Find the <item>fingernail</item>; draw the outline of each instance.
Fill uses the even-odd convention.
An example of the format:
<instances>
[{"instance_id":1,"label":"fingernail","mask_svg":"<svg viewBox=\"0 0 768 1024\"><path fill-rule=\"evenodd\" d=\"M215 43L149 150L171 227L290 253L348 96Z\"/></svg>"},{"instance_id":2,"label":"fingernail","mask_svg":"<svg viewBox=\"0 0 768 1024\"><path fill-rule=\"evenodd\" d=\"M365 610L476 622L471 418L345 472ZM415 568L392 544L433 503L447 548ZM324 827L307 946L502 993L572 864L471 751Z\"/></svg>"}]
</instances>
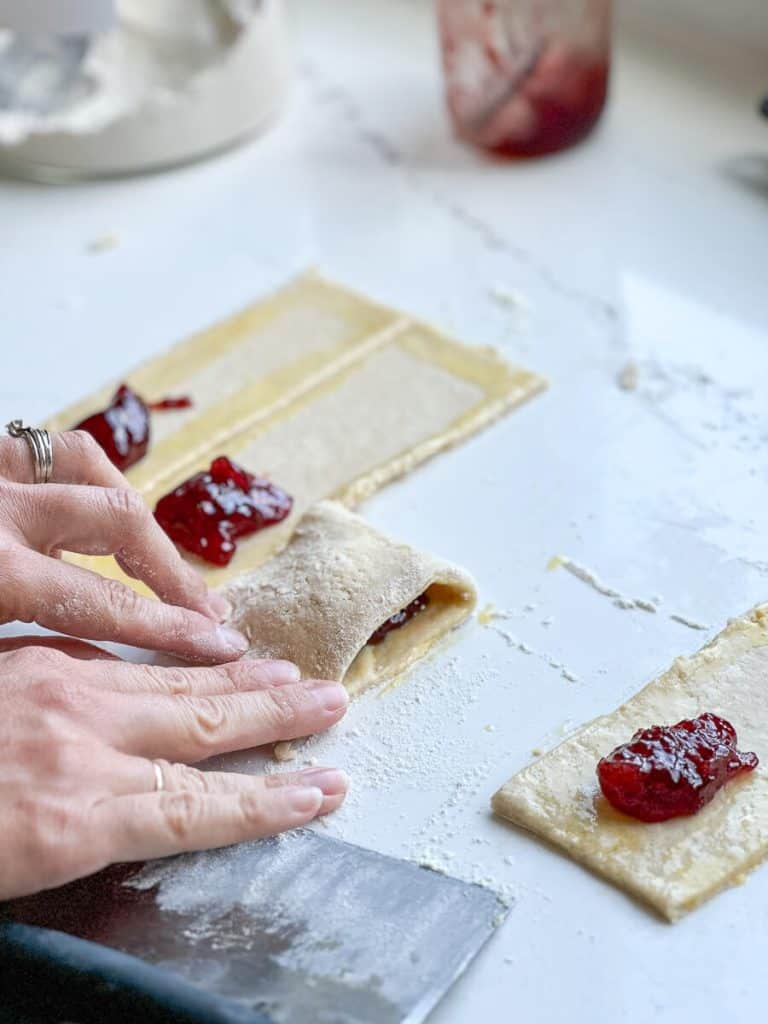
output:
<instances>
[{"instance_id":1,"label":"fingernail","mask_svg":"<svg viewBox=\"0 0 768 1024\"><path fill-rule=\"evenodd\" d=\"M318 812L322 804L324 796L322 790L317 787L302 786L295 788L288 788L284 791L285 795L284 798L286 802L293 811L304 814L314 813Z\"/></svg>"},{"instance_id":2,"label":"fingernail","mask_svg":"<svg viewBox=\"0 0 768 1024\"><path fill-rule=\"evenodd\" d=\"M347 706L349 699L348 694L344 686L339 683L323 680L317 681L314 680L309 683L313 694L317 700L327 712L335 712Z\"/></svg>"},{"instance_id":3,"label":"fingernail","mask_svg":"<svg viewBox=\"0 0 768 1024\"><path fill-rule=\"evenodd\" d=\"M284 660L264 661L254 662L266 676L269 683L276 686L296 683L300 681L301 677L301 671L294 663Z\"/></svg>"},{"instance_id":4,"label":"fingernail","mask_svg":"<svg viewBox=\"0 0 768 1024\"><path fill-rule=\"evenodd\" d=\"M222 646L239 655L245 653L248 649L249 643L245 636L236 630L230 627L218 626L215 631L217 638L221 641Z\"/></svg>"},{"instance_id":5,"label":"fingernail","mask_svg":"<svg viewBox=\"0 0 768 1024\"><path fill-rule=\"evenodd\" d=\"M319 787L323 792L325 796L336 795L346 793L349 787L349 777L344 771L328 768L313 768L301 772L302 782Z\"/></svg>"},{"instance_id":6,"label":"fingernail","mask_svg":"<svg viewBox=\"0 0 768 1024\"><path fill-rule=\"evenodd\" d=\"M209 591L207 596L208 600L208 604L215 617L220 621L226 620L232 613L232 606L230 602L220 594L214 591Z\"/></svg>"}]
</instances>

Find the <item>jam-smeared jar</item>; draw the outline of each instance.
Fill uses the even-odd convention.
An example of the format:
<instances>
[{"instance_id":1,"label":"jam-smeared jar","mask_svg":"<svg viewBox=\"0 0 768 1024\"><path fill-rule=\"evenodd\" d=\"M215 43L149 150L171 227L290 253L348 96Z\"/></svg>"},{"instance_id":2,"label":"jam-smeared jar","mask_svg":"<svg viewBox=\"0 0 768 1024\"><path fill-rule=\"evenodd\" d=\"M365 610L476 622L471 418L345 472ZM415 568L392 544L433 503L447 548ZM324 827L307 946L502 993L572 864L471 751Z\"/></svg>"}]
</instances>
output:
<instances>
[{"instance_id":1,"label":"jam-smeared jar","mask_svg":"<svg viewBox=\"0 0 768 1024\"><path fill-rule=\"evenodd\" d=\"M368 645L378 645L386 638L388 634L404 625L427 607L429 603L429 595L425 593L417 597L404 608L393 615L374 631L368 641Z\"/></svg>"},{"instance_id":2,"label":"jam-smeared jar","mask_svg":"<svg viewBox=\"0 0 768 1024\"><path fill-rule=\"evenodd\" d=\"M588 134L599 118L606 100L609 71L611 0L437 0L446 87L446 98L456 134L477 146L506 157L529 157L555 152L577 143Z\"/></svg>"},{"instance_id":3,"label":"jam-smeared jar","mask_svg":"<svg viewBox=\"0 0 768 1024\"><path fill-rule=\"evenodd\" d=\"M754 770L759 762L756 753L742 753L737 748L737 733L729 721L711 713L705 713L698 717L669 726L655 726L637 731L630 741L617 747L599 762L597 772L601 790L610 804L618 810L644 822L660 822L676 817L693 815L709 802L727 782L740 774Z\"/></svg>"},{"instance_id":4,"label":"jam-smeared jar","mask_svg":"<svg viewBox=\"0 0 768 1024\"><path fill-rule=\"evenodd\" d=\"M289 515L293 505L292 497L265 478L253 475L223 456L213 460L209 469L194 475L158 501L155 511L157 521L174 542L215 566L227 566L235 554L236 540L278 523Z\"/></svg>"}]
</instances>

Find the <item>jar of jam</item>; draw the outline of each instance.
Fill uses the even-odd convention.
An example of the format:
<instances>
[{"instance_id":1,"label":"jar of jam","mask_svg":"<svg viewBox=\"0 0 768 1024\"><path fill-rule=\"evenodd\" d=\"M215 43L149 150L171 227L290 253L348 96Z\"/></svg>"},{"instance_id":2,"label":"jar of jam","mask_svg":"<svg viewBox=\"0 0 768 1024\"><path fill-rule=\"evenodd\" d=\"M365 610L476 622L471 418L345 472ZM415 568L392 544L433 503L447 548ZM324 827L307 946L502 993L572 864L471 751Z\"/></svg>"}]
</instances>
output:
<instances>
[{"instance_id":1,"label":"jar of jam","mask_svg":"<svg viewBox=\"0 0 768 1024\"><path fill-rule=\"evenodd\" d=\"M610 58L611 0L437 0L447 102L456 134L476 146L507 157L529 157L555 152L577 143L587 135L600 117L606 99Z\"/></svg>"}]
</instances>

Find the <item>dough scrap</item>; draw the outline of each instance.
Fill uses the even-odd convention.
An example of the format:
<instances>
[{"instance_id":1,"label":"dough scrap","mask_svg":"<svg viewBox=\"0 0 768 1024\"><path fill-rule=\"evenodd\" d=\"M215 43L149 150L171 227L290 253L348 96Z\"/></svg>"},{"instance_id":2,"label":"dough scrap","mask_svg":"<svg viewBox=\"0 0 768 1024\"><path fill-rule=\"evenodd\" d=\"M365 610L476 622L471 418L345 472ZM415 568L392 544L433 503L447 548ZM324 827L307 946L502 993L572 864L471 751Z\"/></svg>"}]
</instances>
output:
<instances>
[{"instance_id":1,"label":"dough scrap","mask_svg":"<svg viewBox=\"0 0 768 1024\"><path fill-rule=\"evenodd\" d=\"M304 677L342 680L353 696L374 683L394 678L425 654L439 639L469 616L476 603L476 585L465 571L385 535L335 502L321 502L305 514L286 549L256 570L237 579L223 591L233 606L232 624L244 632L252 644L248 657L286 658L297 663ZM426 608L375 646L367 646L368 639L381 624L426 591L431 599Z\"/></svg>"},{"instance_id":2,"label":"dough scrap","mask_svg":"<svg viewBox=\"0 0 768 1024\"><path fill-rule=\"evenodd\" d=\"M672 922L728 885L736 884L768 855L768 603L729 623L726 629L692 657L676 659L671 668L611 714L597 719L513 777L492 798L494 812L565 850L571 857L647 903ZM729 783L695 816L648 825L616 812L600 794L596 776L597 761L641 728L656 724L669 724L710 711L727 718L737 730L740 749L756 751L761 763L755 771Z\"/></svg>"}]
</instances>

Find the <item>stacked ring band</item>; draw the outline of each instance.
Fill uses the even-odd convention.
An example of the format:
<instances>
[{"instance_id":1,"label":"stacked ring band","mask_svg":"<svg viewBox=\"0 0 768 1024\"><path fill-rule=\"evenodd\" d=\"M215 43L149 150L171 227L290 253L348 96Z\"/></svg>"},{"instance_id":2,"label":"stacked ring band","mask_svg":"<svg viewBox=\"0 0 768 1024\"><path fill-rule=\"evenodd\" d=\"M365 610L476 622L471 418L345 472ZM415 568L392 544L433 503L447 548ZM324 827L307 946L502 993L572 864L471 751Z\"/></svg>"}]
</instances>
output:
<instances>
[{"instance_id":1,"label":"stacked ring band","mask_svg":"<svg viewBox=\"0 0 768 1024\"><path fill-rule=\"evenodd\" d=\"M53 449L49 432L45 429L25 427L22 420L13 420L8 424L6 429L11 437L24 439L30 448L34 465L34 483L48 483L51 479L53 468Z\"/></svg>"}]
</instances>

